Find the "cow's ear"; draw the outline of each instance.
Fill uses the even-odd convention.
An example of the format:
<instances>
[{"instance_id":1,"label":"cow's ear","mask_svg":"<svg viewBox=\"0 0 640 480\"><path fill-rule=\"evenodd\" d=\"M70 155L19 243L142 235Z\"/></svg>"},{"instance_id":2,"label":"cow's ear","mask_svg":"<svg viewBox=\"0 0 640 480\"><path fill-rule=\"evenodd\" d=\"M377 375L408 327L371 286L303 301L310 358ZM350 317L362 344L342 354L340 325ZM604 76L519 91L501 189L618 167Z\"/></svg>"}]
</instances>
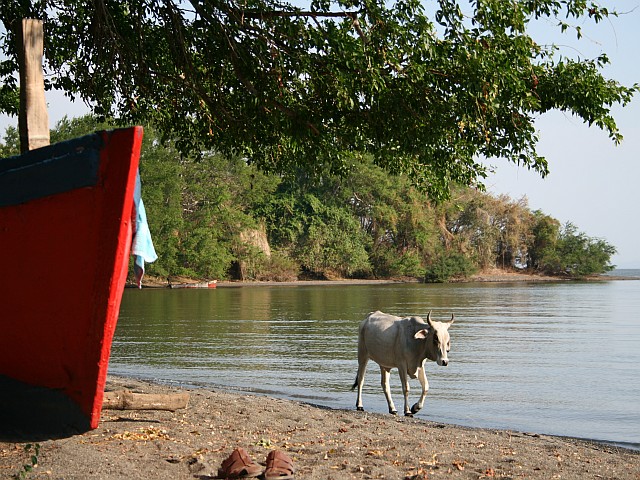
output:
<instances>
[{"instance_id":1,"label":"cow's ear","mask_svg":"<svg viewBox=\"0 0 640 480\"><path fill-rule=\"evenodd\" d=\"M426 339L429 331L426 329L422 329L415 333L414 338L417 339Z\"/></svg>"}]
</instances>

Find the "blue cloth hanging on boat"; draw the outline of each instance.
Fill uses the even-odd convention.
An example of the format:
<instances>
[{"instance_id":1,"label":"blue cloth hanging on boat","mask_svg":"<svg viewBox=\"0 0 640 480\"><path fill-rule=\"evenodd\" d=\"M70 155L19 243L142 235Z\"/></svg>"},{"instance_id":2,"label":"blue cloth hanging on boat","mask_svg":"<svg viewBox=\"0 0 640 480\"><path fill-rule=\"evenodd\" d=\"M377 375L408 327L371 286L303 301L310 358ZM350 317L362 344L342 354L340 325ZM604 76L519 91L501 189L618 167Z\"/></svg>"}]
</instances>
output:
<instances>
[{"instance_id":1,"label":"blue cloth hanging on boat","mask_svg":"<svg viewBox=\"0 0 640 480\"><path fill-rule=\"evenodd\" d=\"M131 252L134 257L134 270L137 286L141 289L141 283L145 270L145 262L149 263L153 262L158 258L152 241L151 235L147 221L146 213L141 195L141 184L139 170L137 173L134 194L134 203L136 214L132 243Z\"/></svg>"}]
</instances>

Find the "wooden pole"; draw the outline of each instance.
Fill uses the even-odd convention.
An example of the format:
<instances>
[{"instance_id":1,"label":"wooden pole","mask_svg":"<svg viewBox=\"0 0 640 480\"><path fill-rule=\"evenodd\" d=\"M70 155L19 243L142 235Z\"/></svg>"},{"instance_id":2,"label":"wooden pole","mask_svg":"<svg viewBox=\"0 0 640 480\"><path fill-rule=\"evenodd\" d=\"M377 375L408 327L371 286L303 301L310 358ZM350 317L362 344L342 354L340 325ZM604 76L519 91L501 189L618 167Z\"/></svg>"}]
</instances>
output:
<instances>
[{"instance_id":1,"label":"wooden pole","mask_svg":"<svg viewBox=\"0 0 640 480\"><path fill-rule=\"evenodd\" d=\"M31 19L22 19L20 31L18 37L18 48L20 75L20 101L19 124L21 150L22 154L27 151L45 146L50 144L49 123L44 91L44 81L42 65L43 53L43 20Z\"/></svg>"}]
</instances>

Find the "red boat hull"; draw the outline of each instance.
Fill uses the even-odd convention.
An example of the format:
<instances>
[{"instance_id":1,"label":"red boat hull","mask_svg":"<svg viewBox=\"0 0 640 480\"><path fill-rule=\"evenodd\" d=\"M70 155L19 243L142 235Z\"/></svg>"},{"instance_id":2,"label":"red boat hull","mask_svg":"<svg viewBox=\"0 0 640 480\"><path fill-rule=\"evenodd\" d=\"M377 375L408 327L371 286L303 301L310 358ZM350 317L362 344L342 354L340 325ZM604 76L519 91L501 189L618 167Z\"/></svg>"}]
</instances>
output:
<instances>
[{"instance_id":1,"label":"red boat hull","mask_svg":"<svg viewBox=\"0 0 640 480\"><path fill-rule=\"evenodd\" d=\"M60 394L78 408L77 415L60 406L60 413L48 400L46 417L57 414L70 416L68 422L57 416L56 422L78 430L98 427L111 346L127 274L131 241L134 190L142 137L142 127L95 133L86 143L71 143L69 153L65 153L65 143L39 149L22 156L0 160L0 170L6 160L17 166L4 172L6 185L22 184L28 191L25 197L18 188L17 203L5 198L0 205L0 252L2 256L0 282L0 375L28 386L49 389L55 395ZM76 172L85 168L84 155L91 164L90 180L80 180L67 189L66 180L76 173L51 173L52 163L68 161L72 156L69 172ZM5 391L4 406L18 407L11 399L12 391ZM27 157L28 168L20 168L20 157ZM34 183L43 184L41 197Z\"/></svg>"}]
</instances>

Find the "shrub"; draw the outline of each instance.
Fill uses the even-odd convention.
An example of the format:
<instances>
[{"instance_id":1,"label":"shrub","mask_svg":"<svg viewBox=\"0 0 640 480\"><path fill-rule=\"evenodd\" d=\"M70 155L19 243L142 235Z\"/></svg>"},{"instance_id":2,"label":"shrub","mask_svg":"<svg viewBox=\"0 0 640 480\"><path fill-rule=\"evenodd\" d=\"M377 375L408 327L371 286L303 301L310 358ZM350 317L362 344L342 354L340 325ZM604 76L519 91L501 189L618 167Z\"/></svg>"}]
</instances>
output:
<instances>
[{"instance_id":1,"label":"shrub","mask_svg":"<svg viewBox=\"0 0 640 480\"><path fill-rule=\"evenodd\" d=\"M454 278L465 277L473 274L478 269L471 260L461 253L455 252L447 252L436 259L427 269L425 275L425 282L434 283L441 283L446 282Z\"/></svg>"},{"instance_id":2,"label":"shrub","mask_svg":"<svg viewBox=\"0 0 640 480\"><path fill-rule=\"evenodd\" d=\"M306 270L318 274L332 273L342 277L349 277L359 273L371 271L368 255L364 245L366 240L359 229L359 225L343 211L336 209L332 209L335 216L329 215L325 217L326 223L321 218L313 218L301 243L297 255L300 262Z\"/></svg>"}]
</instances>

